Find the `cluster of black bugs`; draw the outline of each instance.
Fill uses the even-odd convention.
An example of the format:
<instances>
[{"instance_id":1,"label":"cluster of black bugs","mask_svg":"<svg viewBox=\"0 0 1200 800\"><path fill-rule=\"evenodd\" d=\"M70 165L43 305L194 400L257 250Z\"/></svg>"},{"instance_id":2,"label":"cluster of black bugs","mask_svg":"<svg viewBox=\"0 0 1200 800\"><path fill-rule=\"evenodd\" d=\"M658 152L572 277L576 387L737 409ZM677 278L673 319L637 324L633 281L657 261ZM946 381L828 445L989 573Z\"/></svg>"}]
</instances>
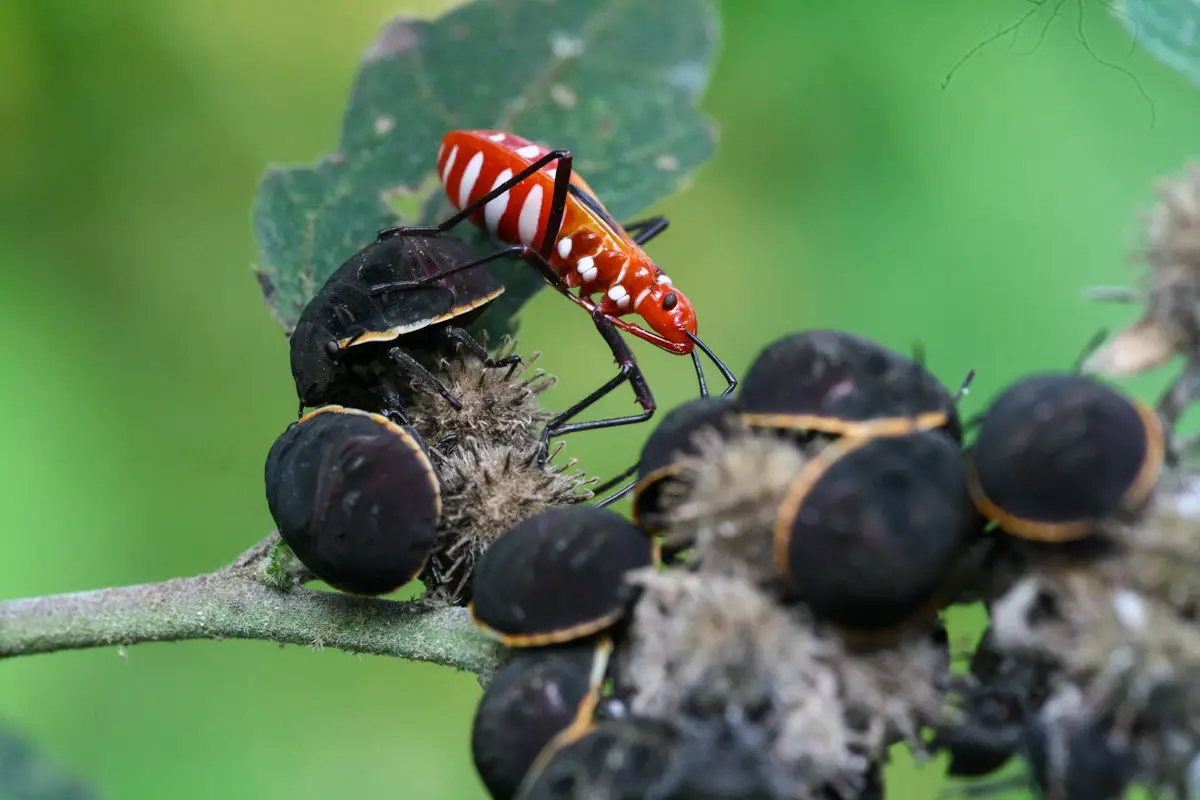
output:
<instances>
[{"instance_id":1,"label":"cluster of black bugs","mask_svg":"<svg viewBox=\"0 0 1200 800\"><path fill-rule=\"evenodd\" d=\"M493 352L470 330L505 289L464 241L448 233L398 230L383 235L350 258L328 280L303 311L290 337L291 363L302 416L274 442L266 462L267 501L282 539L311 574L339 590L366 595L385 594L420 578L430 596L461 605L469 600L471 566L491 541L521 519L543 508L590 500L594 481L573 470L574 460L557 466L550 439L568 428L567 421L596 400L595 393L558 416L541 411L537 396L554 382L515 353L509 341ZM613 334L615 346L626 346Z\"/></svg>"},{"instance_id":2,"label":"cluster of black bugs","mask_svg":"<svg viewBox=\"0 0 1200 800\"><path fill-rule=\"evenodd\" d=\"M978 781L960 792L978 796L1009 785L990 777L1019 755L1029 766L1020 781L1055 800L1117 799L1134 783L1180 799L1200 797L1200 478L1180 461L1170 433L1184 402L1177 384L1156 410L1079 369L1029 375L1000 390L979 418L963 423L954 392L914 358L847 332L812 329L784 337L760 351L735 394L699 397L662 416L637 459L632 521L589 501L595 480L553 464L552 437L590 425L566 422L622 380L641 380L627 369L559 416L540 411L537 394L551 382L504 346L493 354L468 329L503 290L460 239L422 229L379 237L336 272L305 311L292 337L292 366L302 406L318 406L279 436L266 461L267 497L282 538L311 574L346 592L381 595L420 577L433 600L465 605L481 631L507 645L506 661L487 686L474 718L471 746L476 771L495 799L726 798L861 800L884 797L882 771L900 742L920 757L944 753L951 776ZM1188 353L1200 289L1200 247L1189 283L1176 275L1173 304L1156 295L1147 315L1174 313L1175 351ZM962 672L940 614L953 604L986 605L991 623ZM594 319L622 364L620 337Z\"/></svg>"}]
</instances>

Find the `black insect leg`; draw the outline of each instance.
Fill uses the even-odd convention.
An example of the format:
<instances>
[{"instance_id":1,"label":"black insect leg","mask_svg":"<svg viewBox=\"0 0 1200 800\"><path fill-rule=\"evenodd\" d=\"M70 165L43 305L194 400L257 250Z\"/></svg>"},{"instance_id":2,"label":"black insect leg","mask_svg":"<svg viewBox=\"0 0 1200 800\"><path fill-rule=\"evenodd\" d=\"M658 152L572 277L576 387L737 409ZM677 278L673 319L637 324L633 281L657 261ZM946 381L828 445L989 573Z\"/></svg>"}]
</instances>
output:
<instances>
[{"instance_id":1,"label":"black insect leg","mask_svg":"<svg viewBox=\"0 0 1200 800\"><path fill-rule=\"evenodd\" d=\"M397 226L381 230L378 235L380 239L409 234L430 235L445 233L484 207L488 203L504 194L548 165L557 161L554 199L558 200L560 182L562 196L556 217L553 201L541 252L548 261L561 224L570 177L573 157L569 150L555 150L547 153L517 173L511 178L495 187L476 201L437 225L429 226ZM549 247L545 246L548 240Z\"/></svg>"},{"instance_id":2,"label":"black insect leg","mask_svg":"<svg viewBox=\"0 0 1200 800\"><path fill-rule=\"evenodd\" d=\"M544 463L549 451L548 443L551 438L589 430L595 430L639 423L650 419L656 409L656 402L630 348L606 316L596 310L593 314L593 321L601 335L609 346L619 367L619 373L594 391L547 423L542 434L541 463ZM568 422L627 381L632 385L637 401L643 406L643 413L621 417L573 423Z\"/></svg>"},{"instance_id":3,"label":"black insect leg","mask_svg":"<svg viewBox=\"0 0 1200 800\"><path fill-rule=\"evenodd\" d=\"M669 226L669 220L661 215L629 223L624 226L625 230L639 246L643 245L655 238L666 230Z\"/></svg>"},{"instance_id":4,"label":"black insect leg","mask_svg":"<svg viewBox=\"0 0 1200 800\"><path fill-rule=\"evenodd\" d=\"M389 358L406 374L426 384L440 395L457 411L461 410L461 403L447 388L444 384L425 368L411 355L398 347L393 347L388 352Z\"/></svg>"},{"instance_id":5,"label":"black insect leg","mask_svg":"<svg viewBox=\"0 0 1200 800\"><path fill-rule=\"evenodd\" d=\"M446 326L443 330L444 337L459 344L470 354L478 358L486 368L496 368L514 366L521 363L523 358L518 354L514 354L500 358L493 357L482 344L465 329L455 326Z\"/></svg>"}]
</instances>

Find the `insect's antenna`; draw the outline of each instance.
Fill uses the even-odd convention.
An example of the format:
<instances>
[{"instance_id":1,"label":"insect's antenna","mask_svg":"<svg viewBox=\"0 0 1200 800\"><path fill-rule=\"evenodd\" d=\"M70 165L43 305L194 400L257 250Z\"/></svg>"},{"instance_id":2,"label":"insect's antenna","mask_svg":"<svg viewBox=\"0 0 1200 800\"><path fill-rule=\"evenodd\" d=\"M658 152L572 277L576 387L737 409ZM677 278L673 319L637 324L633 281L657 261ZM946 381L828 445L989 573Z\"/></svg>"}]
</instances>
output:
<instances>
[{"instance_id":1,"label":"insect's antenna","mask_svg":"<svg viewBox=\"0 0 1200 800\"><path fill-rule=\"evenodd\" d=\"M971 367L954 396L954 402L958 402L963 397L969 393L969 388L976 375L975 369Z\"/></svg>"},{"instance_id":2,"label":"insect's antenna","mask_svg":"<svg viewBox=\"0 0 1200 800\"><path fill-rule=\"evenodd\" d=\"M730 395L738 385L737 378L729 367L696 335L688 331L684 331L688 337L709 359L716 367L728 384L727 388L722 392L722 396ZM702 394L706 394L707 389L699 359L695 356L693 350L693 361L701 384Z\"/></svg>"},{"instance_id":3,"label":"insect's antenna","mask_svg":"<svg viewBox=\"0 0 1200 800\"><path fill-rule=\"evenodd\" d=\"M1073 371L1077 373L1082 372L1083 366L1086 362L1100 347L1108 337L1110 331L1106 328L1102 328L1094 334L1077 357L1073 366Z\"/></svg>"},{"instance_id":4,"label":"insect's antenna","mask_svg":"<svg viewBox=\"0 0 1200 800\"><path fill-rule=\"evenodd\" d=\"M699 395L702 397L708 397L707 383L697 349L693 349L691 353L691 357L698 381L699 385Z\"/></svg>"}]
</instances>

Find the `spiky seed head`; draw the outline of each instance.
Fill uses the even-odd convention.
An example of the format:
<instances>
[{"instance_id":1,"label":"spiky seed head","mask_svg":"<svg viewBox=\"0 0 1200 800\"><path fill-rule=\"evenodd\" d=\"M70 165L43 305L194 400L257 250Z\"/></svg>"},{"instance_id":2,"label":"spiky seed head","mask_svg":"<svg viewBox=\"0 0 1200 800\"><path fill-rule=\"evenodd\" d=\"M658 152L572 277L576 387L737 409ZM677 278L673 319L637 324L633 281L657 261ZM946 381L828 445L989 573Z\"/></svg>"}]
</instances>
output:
<instances>
[{"instance_id":1,"label":"spiky seed head","mask_svg":"<svg viewBox=\"0 0 1200 800\"><path fill-rule=\"evenodd\" d=\"M1140 298L1145 308L1141 318L1116 334L1091 355L1084 369L1116 377L1133 375L1161 366L1175 354L1200 355L1200 163L1190 163L1178 174L1161 181L1157 187L1158 201L1144 217L1144 244L1138 253L1145 267L1141 277Z\"/></svg>"},{"instance_id":2,"label":"spiky seed head","mask_svg":"<svg viewBox=\"0 0 1200 800\"><path fill-rule=\"evenodd\" d=\"M769 432L740 432L727 436L701 431L697 439L697 454L684 460L682 467L688 489L668 509L668 526L671 536L694 544L696 565L707 572L729 575L745 575L758 584L769 584L778 579L773 562L773 528L780 503L807 460L805 451L792 439Z\"/></svg>"},{"instance_id":3,"label":"spiky seed head","mask_svg":"<svg viewBox=\"0 0 1200 800\"><path fill-rule=\"evenodd\" d=\"M751 584L741 579L717 574L646 570L630 576L643 592L635 608L620 668L629 685L631 713L675 721L683 730L707 728L715 720L735 720L743 738L756 737L799 786L815 787L831 783L856 782L866 772L866 761L854 753L854 742L845 723L838 677L827 661L838 649L835 641L824 639Z\"/></svg>"},{"instance_id":4,"label":"spiky seed head","mask_svg":"<svg viewBox=\"0 0 1200 800\"><path fill-rule=\"evenodd\" d=\"M525 444L536 440L544 424L553 415L539 407L539 395L554 385L557 379L532 366L539 356L536 352L523 362L511 367L485 367L477 357L459 352L436 363L434 374L461 403L461 410L455 410L439 395L419 384L413 402L406 412L425 440L437 448L458 439L475 437L499 444ZM495 356L500 359L516 352L515 341L506 340Z\"/></svg>"},{"instance_id":5,"label":"spiky seed head","mask_svg":"<svg viewBox=\"0 0 1200 800\"><path fill-rule=\"evenodd\" d=\"M577 469L574 458L558 464L553 456L540 466L537 462L538 444L517 445L470 437L434 460L441 481L444 501L441 524L431 560L434 570L426 572L427 588L450 602L466 603L471 572L476 561L492 542L519 522L550 507L584 502L593 496L587 487L596 481Z\"/></svg>"}]
</instances>

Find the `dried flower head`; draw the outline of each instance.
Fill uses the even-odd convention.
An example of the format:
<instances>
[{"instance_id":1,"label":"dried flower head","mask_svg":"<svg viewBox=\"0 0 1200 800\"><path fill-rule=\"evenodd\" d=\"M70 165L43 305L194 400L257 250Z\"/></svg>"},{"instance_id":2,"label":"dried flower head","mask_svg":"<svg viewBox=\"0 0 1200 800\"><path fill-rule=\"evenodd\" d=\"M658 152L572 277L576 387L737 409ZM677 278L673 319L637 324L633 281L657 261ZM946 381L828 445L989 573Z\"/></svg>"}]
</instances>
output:
<instances>
[{"instance_id":1,"label":"dried flower head","mask_svg":"<svg viewBox=\"0 0 1200 800\"><path fill-rule=\"evenodd\" d=\"M1046 705L1038 721L1049 749L1043 770L1051 781L1070 782L1096 779L1102 764L1076 757L1077 764L1071 765L1070 737L1079 732L1102 732L1105 748L1124 737L1119 752L1136 752L1136 779L1152 788L1175 789L1187 786L1200 741L1200 634L1193 621L1179 617L1170 606L1113 582L1087 568L1036 573L1015 586L993 609L993 626L998 647L1055 659L1062 670L1056 693Z\"/></svg>"},{"instance_id":2,"label":"dried flower head","mask_svg":"<svg viewBox=\"0 0 1200 800\"><path fill-rule=\"evenodd\" d=\"M1161 366L1175 354L1200 355L1200 164L1188 164L1180 174L1160 182L1157 188L1158 202L1145 217L1145 243L1139 254L1145 265L1139 292L1100 290L1096 293L1103 299L1136 300L1144 304L1144 313L1140 319L1117 334L1091 355L1084 368L1112 376L1129 376Z\"/></svg>"},{"instance_id":3,"label":"dried flower head","mask_svg":"<svg viewBox=\"0 0 1200 800\"><path fill-rule=\"evenodd\" d=\"M861 744L873 760L884 758L888 747L899 741L905 741L915 753L925 748L919 732L922 726L935 726L942 722L946 701L944 690L949 672L947 647L928 632L914 632L889 647L868 651L849 651L842 654L839 663L845 708L848 715L862 725Z\"/></svg>"},{"instance_id":4,"label":"dried flower head","mask_svg":"<svg viewBox=\"0 0 1200 800\"><path fill-rule=\"evenodd\" d=\"M535 352L528 360L511 367L485 367L477 357L460 352L453 357L440 359L433 373L461 403L461 409L455 410L439 395L419 383L412 404L405 410L425 440L438 449L459 439L475 437L495 443L523 444L537 439L545 422L554 415L539 407L539 395L555 384L555 378L532 366L540 354ZM515 353L516 342L506 338L497 354L498 359Z\"/></svg>"},{"instance_id":5,"label":"dried flower head","mask_svg":"<svg viewBox=\"0 0 1200 800\"><path fill-rule=\"evenodd\" d=\"M1130 522L1109 524L1107 533L1123 547L1122 557L1103 559L1095 567L1113 583L1135 590L1168 606L1183 619L1195 621L1200 615L1200 475L1172 471L1160 479L1148 506L1138 518Z\"/></svg>"},{"instance_id":6,"label":"dried flower head","mask_svg":"<svg viewBox=\"0 0 1200 800\"><path fill-rule=\"evenodd\" d=\"M797 797L827 785L850 788L860 783L869 765L855 750L856 741L845 720L838 675L831 665L838 651L837 641L823 638L748 582L727 576L674 570L663 573L645 571L630 577L644 591L635 608L621 665L629 683L631 713L674 721L682 730L709 730L716 721L729 725L736 737L771 755L779 771L795 784Z\"/></svg>"},{"instance_id":7,"label":"dried flower head","mask_svg":"<svg viewBox=\"0 0 1200 800\"><path fill-rule=\"evenodd\" d=\"M475 562L489 545L519 522L550 507L587 501L594 495L586 487L597 480L576 469L575 458L556 466L553 459L562 449L561 442L544 464L538 462L539 444L515 445L470 437L444 454L435 454L435 467L442 482L443 508L438 536L425 578L427 588L450 602L466 602L470 576Z\"/></svg>"},{"instance_id":8,"label":"dried flower head","mask_svg":"<svg viewBox=\"0 0 1200 800\"><path fill-rule=\"evenodd\" d=\"M773 530L781 503L789 488L806 463L806 453L791 439L771 433L743 431L727 438L708 431L700 431L697 442L698 454L684 460L683 467L687 490L668 509L668 525L672 538L693 544L697 564L707 572L731 575L745 575L758 584L771 583L777 576L773 561Z\"/></svg>"}]
</instances>

